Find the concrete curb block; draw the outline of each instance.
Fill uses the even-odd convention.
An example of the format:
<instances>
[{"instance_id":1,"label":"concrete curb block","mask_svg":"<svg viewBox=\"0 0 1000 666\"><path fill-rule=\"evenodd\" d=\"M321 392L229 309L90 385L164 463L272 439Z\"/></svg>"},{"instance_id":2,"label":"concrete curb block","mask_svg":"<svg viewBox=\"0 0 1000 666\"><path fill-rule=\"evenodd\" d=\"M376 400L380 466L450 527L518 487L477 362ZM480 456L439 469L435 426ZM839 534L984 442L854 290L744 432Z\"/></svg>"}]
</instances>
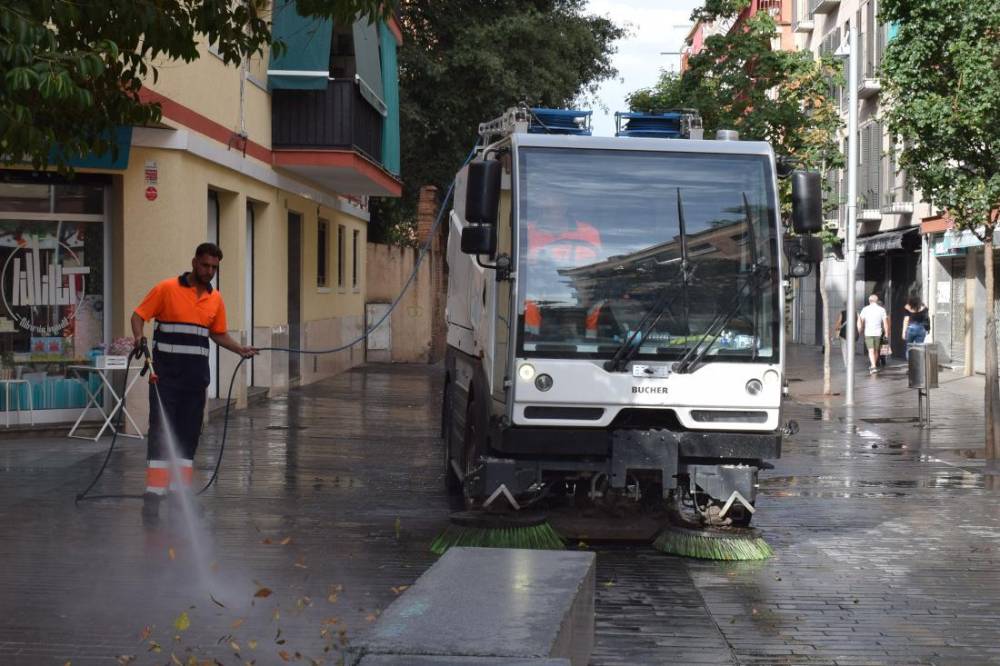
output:
<instances>
[{"instance_id":1,"label":"concrete curb block","mask_svg":"<svg viewBox=\"0 0 1000 666\"><path fill-rule=\"evenodd\" d=\"M504 664L527 666L587 665L594 641L595 554L583 552L480 548L452 548L381 614L378 621L360 643L360 666L427 665L431 664L481 666Z\"/></svg>"}]
</instances>

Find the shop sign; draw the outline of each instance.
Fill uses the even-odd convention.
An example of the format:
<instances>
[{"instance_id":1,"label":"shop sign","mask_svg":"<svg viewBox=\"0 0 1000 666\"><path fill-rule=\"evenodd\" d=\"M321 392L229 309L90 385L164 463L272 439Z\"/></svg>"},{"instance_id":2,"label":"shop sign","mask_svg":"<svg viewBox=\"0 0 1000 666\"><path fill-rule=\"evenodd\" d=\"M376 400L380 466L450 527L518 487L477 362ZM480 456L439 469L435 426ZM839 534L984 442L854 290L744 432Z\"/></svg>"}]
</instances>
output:
<instances>
[{"instance_id":1,"label":"shop sign","mask_svg":"<svg viewBox=\"0 0 1000 666\"><path fill-rule=\"evenodd\" d=\"M964 230L950 229L939 236L934 243L934 254L937 256L951 256L963 254L966 249L982 246L982 243L973 231L969 230ZM994 234L994 247L1000 247L1000 228Z\"/></svg>"},{"instance_id":2,"label":"shop sign","mask_svg":"<svg viewBox=\"0 0 1000 666\"><path fill-rule=\"evenodd\" d=\"M0 274L0 295L6 310L18 328L28 331L34 336L55 336L69 326L76 313L76 306L86 297L86 277L90 272L90 268L79 264L77 257L70 247L59 241L60 252L42 253L37 246L23 245L9 255ZM59 255L74 260L75 265L65 265L50 260ZM49 308L60 308L55 311L62 313L57 320L47 315L53 311ZM46 254L51 258L46 264L42 254Z\"/></svg>"},{"instance_id":3,"label":"shop sign","mask_svg":"<svg viewBox=\"0 0 1000 666\"><path fill-rule=\"evenodd\" d=\"M156 160L146 160L144 167L145 196L148 201L155 201L158 196L158 166Z\"/></svg>"}]
</instances>

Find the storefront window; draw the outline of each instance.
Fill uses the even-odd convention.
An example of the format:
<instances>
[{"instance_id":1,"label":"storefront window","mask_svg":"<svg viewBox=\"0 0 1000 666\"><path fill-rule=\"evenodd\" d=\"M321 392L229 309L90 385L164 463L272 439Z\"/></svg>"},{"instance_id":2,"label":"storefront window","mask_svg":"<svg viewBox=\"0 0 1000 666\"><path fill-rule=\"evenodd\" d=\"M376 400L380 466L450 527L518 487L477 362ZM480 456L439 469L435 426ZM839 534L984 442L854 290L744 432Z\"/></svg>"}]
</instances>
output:
<instances>
[{"instance_id":1,"label":"storefront window","mask_svg":"<svg viewBox=\"0 0 1000 666\"><path fill-rule=\"evenodd\" d=\"M105 227L103 216L103 186L25 185L0 183L0 380L19 379L28 382L11 387L11 405L2 404L4 409L13 408L15 398L26 409L30 390L33 410L80 409L87 402L84 388L69 369L72 364L88 364L100 353L104 338L105 297L103 272L104 268ZM18 213L34 212L19 219Z\"/></svg>"}]
</instances>

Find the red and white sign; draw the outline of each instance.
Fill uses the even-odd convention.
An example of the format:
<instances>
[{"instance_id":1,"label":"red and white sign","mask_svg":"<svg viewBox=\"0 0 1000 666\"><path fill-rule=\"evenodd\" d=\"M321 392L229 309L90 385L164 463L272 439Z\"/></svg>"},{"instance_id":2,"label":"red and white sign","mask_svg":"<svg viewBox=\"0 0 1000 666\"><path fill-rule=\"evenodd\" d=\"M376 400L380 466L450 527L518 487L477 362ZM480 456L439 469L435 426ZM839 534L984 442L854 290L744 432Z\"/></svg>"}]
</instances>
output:
<instances>
[{"instance_id":1,"label":"red and white sign","mask_svg":"<svg viewBox=\"0 0 1000 666\"><path fill-rule=\"evenodd\" d=\"M148 186L145 191L145 196L147 200L152 201L156 200L158 195L157 188L152 186Z\"/></svg>"}]
</instances>

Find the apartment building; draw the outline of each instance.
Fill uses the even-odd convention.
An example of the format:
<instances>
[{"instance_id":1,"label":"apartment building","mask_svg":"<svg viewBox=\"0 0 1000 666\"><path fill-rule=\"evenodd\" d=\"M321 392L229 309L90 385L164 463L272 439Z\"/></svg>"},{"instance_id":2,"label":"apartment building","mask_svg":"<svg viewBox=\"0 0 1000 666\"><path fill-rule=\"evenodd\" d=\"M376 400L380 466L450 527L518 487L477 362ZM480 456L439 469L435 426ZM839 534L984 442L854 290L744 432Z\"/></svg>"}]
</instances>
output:
<instances>
[{"instance_id":1,"label":"apartment building","mask_svg":"<svg viewBox=\"0 0 1000 666\"><path fill-rule=\"evenodd\" d=\"M955 232L952 221L926 201L906 181L906 174L897 166L902 144L888 132L882 119L880 68L885 48L895 35L895 27L879 22L878 0L792 0L793 26L800 48L807 48L818 55L834 52L845 38L851 21L857 26L859 36L858 83L859 113L858 208L858 261L856 291L859 304L870 292L879 294L890 313L894 340L900 340L903 306L909 295L920 296L932 313L931 339L936 343L942 362L971 371L983 371L985 315L975 304L986 299L981 243L971 232ZM816 278L801 284L795 310L798 339L804 342L820 342ZM840 256L828 259L826 266L833 318L846 300L846 264ZM837 205L833 218L843 237L846 226L846 192L845 171L828 174ZM846 125L849 92L841 87L834 91ZM905 346L894 343L894 353L902 358ZM840 138L846 155L846 135Z\"/></svg>"},{"instance_id":2,"label":"apartment building","mask_svg":"<svg viewBox=\"0 0 1000 666\"><path fill-rule=\"evenodd\" d=\"M400 196L397 52L403 37L394 18L374 25L363 19L346 26L300 16L294 0L275 0L272 31L289 47L277 58L264 53L237 66L226 65L208 42L199 44L200 57L192 63L159 62L159 78L146 81L141 96L162 105L163 121L155 127L120 127L117 153L79 161L76 179L24 169L0 170L0 381L27 379L13 387L11 402L27 407L30 391L35 423L74 420L85 403L85 391L68 367L87 363L114 339L128 334L130 313L156 281L187 271L196 244L207 240L219 243L225 255L218 278L232 337L259 346L331 348L358 337L364 329L365 265L369 196ZM294 384L312 382L361 362L364 346L340 354L320 357L268 352L248 363L238 379L237 396L255 388L278 392ZM237 357L212 348L210 398L224 396ZM129 395L130 411L143 411L141 392Z\"/></svg>"}]
</instances>

